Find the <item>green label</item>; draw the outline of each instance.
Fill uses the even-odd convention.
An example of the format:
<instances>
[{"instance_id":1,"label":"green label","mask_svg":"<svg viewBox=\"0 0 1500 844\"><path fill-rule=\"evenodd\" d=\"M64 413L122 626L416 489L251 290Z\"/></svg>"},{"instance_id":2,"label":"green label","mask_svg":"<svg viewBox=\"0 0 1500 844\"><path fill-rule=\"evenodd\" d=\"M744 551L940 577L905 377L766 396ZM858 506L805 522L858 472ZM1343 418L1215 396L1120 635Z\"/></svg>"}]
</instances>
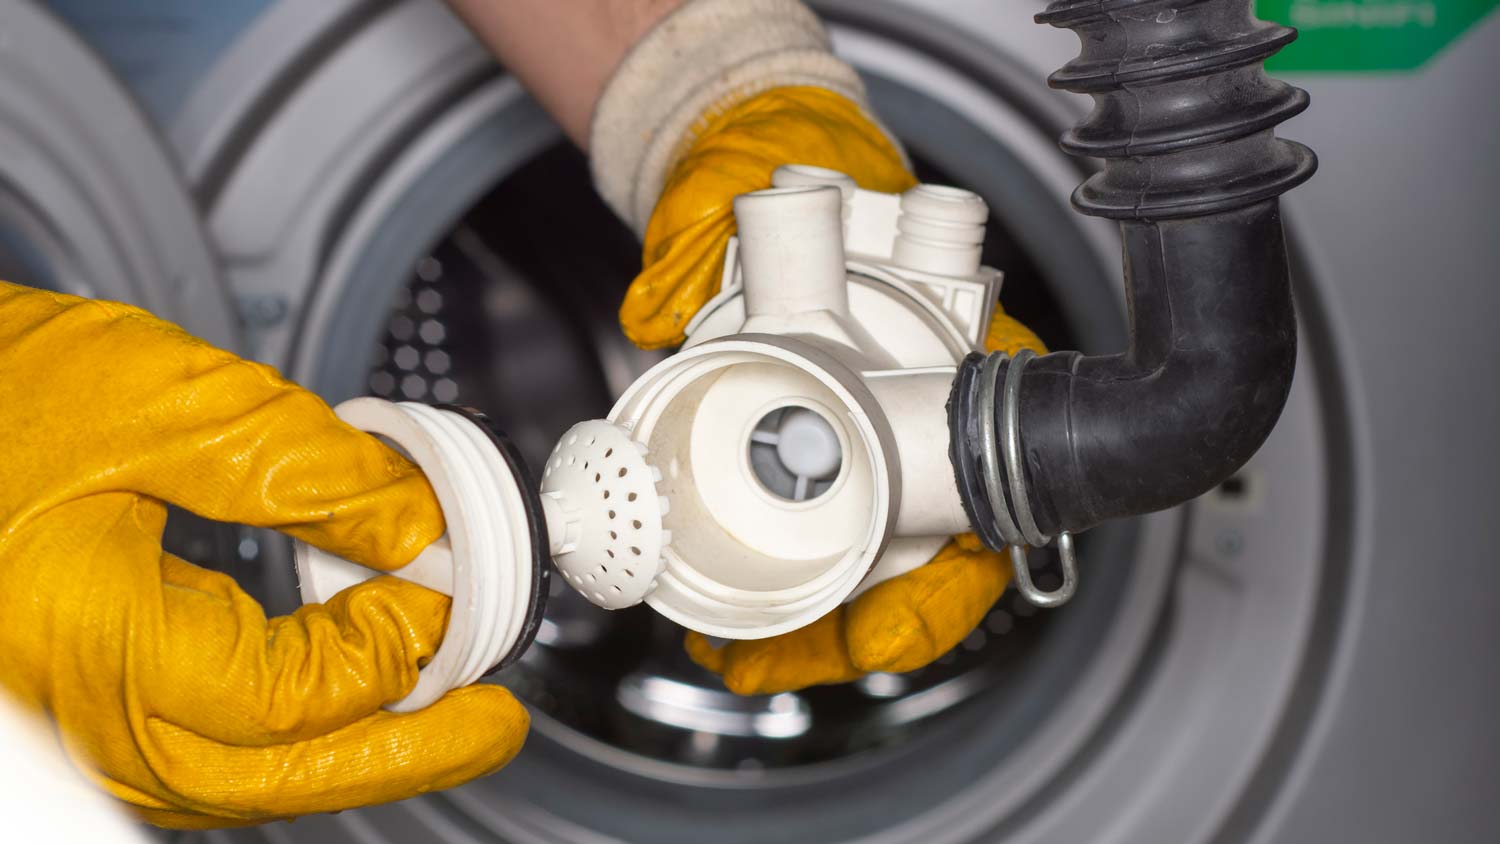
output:
<instances>
[{"instance_id":1,"label":"green label","mask_svg":"<svg viewBox=\"0 0 1500 844\"><path fill-rule=\"evenodd\" d=\"M1300 38L1267 63L1271 71L1408 71L1420 67L1498 5L1500 0L1255 0L1259 17L1298 28Z\"/></svg>"}]
</instances>

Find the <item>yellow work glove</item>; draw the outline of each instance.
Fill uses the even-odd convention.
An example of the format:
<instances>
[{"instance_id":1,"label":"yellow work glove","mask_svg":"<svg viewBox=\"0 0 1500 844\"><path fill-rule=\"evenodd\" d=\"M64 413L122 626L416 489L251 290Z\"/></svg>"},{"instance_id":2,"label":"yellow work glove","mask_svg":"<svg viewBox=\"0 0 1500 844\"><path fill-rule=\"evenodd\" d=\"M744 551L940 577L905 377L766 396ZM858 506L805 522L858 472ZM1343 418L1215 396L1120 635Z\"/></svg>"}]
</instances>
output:
<instances>
[{"instance_id":1,"label":"yellow work glove","mask_svg":"<svg viewBox=\"0 0 1500 844\"><path fill-rule=\"evenodd\" d=\"M848 173L863 189L900 193L917 183L896 147L854 101L817 86L775 88L704 116L676 157L644 235L644 270L628 290L619 316L626 335L642 347L653 348L681 343L687 322L718 289L727 242L735 232L732 201L739 194L769 187L774 169L784 164L809 164ZM1010 581L1010 560L986 549L970 534L947 544L929 564L878 586L807 627L771 639L734 642L717 650L701 635L688 633L686 645L694 661L722 675L729 689L744 694L768 693L851 680L871 671L909 671L929 663L956 645L976 626ZM1044 349L1033 333L997 309L986 339L989 350Z\"/></svg>"},{"instance_id":2,"label":"yellow work glove","mask_svg":"<svg viewBox=\"0 0 1500 844\"><path fill-rule=\"evenodd\" d=\"M681 344L688 321L719 289L726 245L735 232L733 199L740 194L770 187L772 171L784 164L816 165L849 174L864 189L900 193L916 184L897 149L857 105L839 94L817 87L784 87L770 90L699 120L689 143L676 156L644 234L643 272L630 284L619 314L624 333L640 347L651 349Z\"/></svg>"},{"instance_id":3,"label":"yellow work glove","mask_svg":"<svg viewBox=\"0 0 1500 844\"><path fill-rule=\"evenodd\" d=\"M0 284L0 669L0 690L56 720L64 749L101 786L158 825L187 828L234 825L384 802L453 786L497 769L517 753L528 727L528 714L507 691L486 685L456 690L423 711L397 715L380 708L406 695L442 639L449 607L447 598L392 577L377 578L286 617L269 619L230 577L192 566L160 548L168 501L208 518L282 530L352 560L386 571L406 563L445 529L437 500L417 468L374 438L342 424L322 401L261 365L239 359L135 308Z\"/></svg>"}]
</instances>

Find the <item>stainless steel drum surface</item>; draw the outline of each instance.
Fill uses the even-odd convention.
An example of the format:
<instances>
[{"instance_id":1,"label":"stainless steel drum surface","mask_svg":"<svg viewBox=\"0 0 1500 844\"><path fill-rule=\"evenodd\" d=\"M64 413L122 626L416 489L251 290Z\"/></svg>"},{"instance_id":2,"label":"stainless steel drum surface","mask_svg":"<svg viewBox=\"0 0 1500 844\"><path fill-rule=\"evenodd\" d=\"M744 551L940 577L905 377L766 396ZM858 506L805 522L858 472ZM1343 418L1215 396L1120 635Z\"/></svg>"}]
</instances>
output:
<instances>
[{"instance_id":1,"label":"stainless steel drum surface","mask_svg":"<svg viewBox=\"0 0 1500 844\"><path fill-rule=\"evenodd\" d=\"M1495 290L1462 282L1496 266L1500 245L1482 234L1484 154L1446 138L1494 135L1500 117L1481 109L1484 56L1500 48L1500 28L1492 19L1420 76L1401 81L1304 78L1315 107L1285 129L1323 154L1324 172L1286 201L1304 343L1289 408L1269 443L1237 477L1189 506L1087 534L1079 598L1061 611L1034 611L1007 593L973 635L927 670L802 693L739 699L683 657L679 631L643 609L609 614L558 591L536 647L500 678L531 704L535 730L520 758L497 775L440 795L265 828L205 834L212 841L790 842L1480 840L1500 822L1488 796L1500 779L1500 732L1489 720L1500 686L1480 655L1500 630L1494 569L1482 564L1490 452L1468 453L1498 401L1460 366L1418 367L1440 351L1455 362L1483 359L1484 315L1497 312ZM157 106L243 329L242 348L335 400L359 394L474 404L498 419L534 461L572 421L596 417L655 356L634 350L618 333L613 312L639 261L639 246L590 192L582 157L438 3L427 0L245 0L265 6L195 80L185 100ZM865 74L876 109L910 149L924 178L978 190L994 211L984 260L1008 273L1002 301L1055 345L1109 352L1125 344L1117 237L1110 226L1071 212L1066 197L1085 172L1054 145L1086 105L1045 88L1045 76L1077 53L1072 37L1029 22L1040 2L839 2L815 3L832 25L837 48ZM237 533L235 572L264 572L256 587L274 609L293 600L286 549L275 536ZM1442 149L1446 158L1410 168L1402 151ZM1424 119L1393 120L1386 102L1397 95ZM13 242L51 244L32 223ZM1435 214L1452 237L1419 237Z\"/></svg>"}]
</instances>

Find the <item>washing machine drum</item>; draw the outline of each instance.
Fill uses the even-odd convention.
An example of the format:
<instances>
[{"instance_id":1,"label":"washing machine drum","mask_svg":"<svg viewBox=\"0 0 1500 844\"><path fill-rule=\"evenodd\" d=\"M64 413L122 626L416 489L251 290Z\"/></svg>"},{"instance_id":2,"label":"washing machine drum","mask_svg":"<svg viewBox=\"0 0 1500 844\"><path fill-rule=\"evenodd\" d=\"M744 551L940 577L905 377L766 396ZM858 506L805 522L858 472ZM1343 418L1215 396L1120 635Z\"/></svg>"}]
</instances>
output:
<instances>
[{"instance_id":1,"label":"washing machine drum","mask_svg":"<svg viewBox=\"0 0 1500 844\"><path fill-rule=\"evenodd\" d=\"M166 149L129 94L85 44L46 11L27 0L0 0L0 279L77 294L126 301L146 308L219 345L234 348L238 343L235 322L196 211Z\"/></svg>"}]
</instances>

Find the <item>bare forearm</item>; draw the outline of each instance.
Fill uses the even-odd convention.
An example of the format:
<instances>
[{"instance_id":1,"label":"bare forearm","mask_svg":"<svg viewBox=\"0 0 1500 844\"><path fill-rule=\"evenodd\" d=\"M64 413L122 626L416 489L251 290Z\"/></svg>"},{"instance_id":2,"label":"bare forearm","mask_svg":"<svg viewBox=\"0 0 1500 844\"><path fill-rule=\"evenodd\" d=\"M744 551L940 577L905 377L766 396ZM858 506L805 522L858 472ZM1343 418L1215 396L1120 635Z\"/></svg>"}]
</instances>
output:
<instances>
[{"instance_id":1,"label":"bare forearm","mask_svg":"<svg viewBox=\"0 0 1500 844\"><path fill-rule=\"evenodd\" d=\"M510 71L515 74L579 146L586 149L591 115L604 85L631 46L657 22L686 0L448 0L450 6L459 14Z\"/></svg>"}]
</instances>

